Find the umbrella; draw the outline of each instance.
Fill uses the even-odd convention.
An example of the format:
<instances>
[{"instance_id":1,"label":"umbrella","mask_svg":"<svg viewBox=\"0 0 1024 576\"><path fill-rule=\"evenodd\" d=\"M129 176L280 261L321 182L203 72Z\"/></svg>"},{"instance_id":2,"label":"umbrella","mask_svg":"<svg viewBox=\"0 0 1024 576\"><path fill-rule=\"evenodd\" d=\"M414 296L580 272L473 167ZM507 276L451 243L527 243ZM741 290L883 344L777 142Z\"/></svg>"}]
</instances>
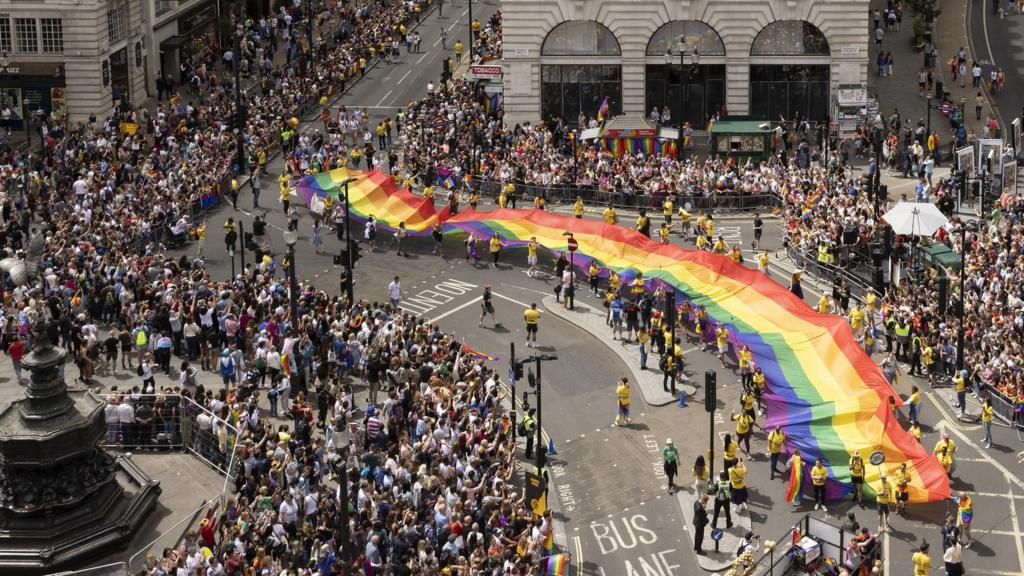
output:
<instances>
[{"instance_id":1,"label":"umbrella","mask_svg":"<svg viewBox=\"0 0 1024 576\"><path fill-rule=\"evenodd\" d=\"M925 203L900 202L882 217L890 226L896 234L924 236L930 236L947 224L948 220L933 203Z\"/></svg>"}]
</instances>

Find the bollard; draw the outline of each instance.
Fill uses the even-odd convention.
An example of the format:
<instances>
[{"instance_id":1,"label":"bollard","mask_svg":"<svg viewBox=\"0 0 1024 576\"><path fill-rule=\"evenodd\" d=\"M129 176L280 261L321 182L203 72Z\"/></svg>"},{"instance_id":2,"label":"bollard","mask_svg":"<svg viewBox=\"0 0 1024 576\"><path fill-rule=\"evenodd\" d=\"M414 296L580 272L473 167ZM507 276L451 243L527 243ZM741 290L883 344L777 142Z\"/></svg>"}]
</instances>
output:
<instances>
[{"instance_id":1,"label":"bollard","mask_svg":"<svg viewBox=\"0 0 1024 576\"><path fill-rule=\"evenodd\" d=\"M685 408L687 405L686 400L686 396L685 391L681 391L679 397L678 406L681 407Z\"/></svg>"},{"instance_id":2,"label":"bollard","mask_svg":"<svg viewBox=\"0 0 1024 576\"><path fill-rule=\"evenodd\" d=\"M553 441L550 437L549 440L547 452L548 455L552 455L557 454Z\"/></svg>"}]
</instances>

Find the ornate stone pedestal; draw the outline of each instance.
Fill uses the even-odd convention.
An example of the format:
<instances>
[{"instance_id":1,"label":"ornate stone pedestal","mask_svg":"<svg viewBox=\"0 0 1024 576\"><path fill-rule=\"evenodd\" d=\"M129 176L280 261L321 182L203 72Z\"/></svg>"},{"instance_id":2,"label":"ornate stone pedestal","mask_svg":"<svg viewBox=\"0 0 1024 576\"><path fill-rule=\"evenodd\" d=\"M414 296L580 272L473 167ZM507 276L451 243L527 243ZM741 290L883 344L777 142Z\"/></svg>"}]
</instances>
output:
<instances>
[{"instance_id":1,"label":"ornate stone pedestal","mask_svg":"<svg viewBox=\"0 0 1024 576\"><path fill-rule=\"evenodd\" d=\"M161 488L129 459L113 457L98 446L105 433L104 402L86 389L68 389L59 371L67 353L48 342L45 329L39 331L39 343L23 360L23 366L32 373L25 399L14 402L0 414L0 572L25 574L53 572L56 568L80 568L112 545L127 542L156 502Z\"/></svg>"}]
</instances>

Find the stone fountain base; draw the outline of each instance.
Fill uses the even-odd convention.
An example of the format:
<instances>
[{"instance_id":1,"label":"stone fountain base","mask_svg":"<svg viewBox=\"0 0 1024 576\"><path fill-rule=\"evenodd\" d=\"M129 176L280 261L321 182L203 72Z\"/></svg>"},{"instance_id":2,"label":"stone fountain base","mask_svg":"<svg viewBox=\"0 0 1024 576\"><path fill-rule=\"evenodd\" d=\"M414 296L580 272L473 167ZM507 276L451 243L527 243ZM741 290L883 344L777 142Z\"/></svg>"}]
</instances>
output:
<instances>
[{"instance_id":1,"label":"stone fountain base","mask_svg":"<svg viewBox=\"0 0 1024 576\"><path fill-rule=\"evenodd\" d=\"M130 458L121 456L113 462L113 478L85 499L66 508L54 508L41 515L31 513L21 514L0 510L0 565L6 574L47 574L59 569L74 569L82 566L110 551L113 546L126 544L147 518L161 491L159 483L151 480Z\"/></svg>"}]
</instances>

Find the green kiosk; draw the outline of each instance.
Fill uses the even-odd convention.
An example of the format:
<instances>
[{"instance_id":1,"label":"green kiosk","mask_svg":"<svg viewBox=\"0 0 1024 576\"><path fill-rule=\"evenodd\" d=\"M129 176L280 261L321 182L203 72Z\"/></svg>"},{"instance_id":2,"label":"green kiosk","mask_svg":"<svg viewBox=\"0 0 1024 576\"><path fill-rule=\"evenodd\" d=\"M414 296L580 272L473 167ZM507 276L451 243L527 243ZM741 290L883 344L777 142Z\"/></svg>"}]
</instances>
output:
<instances>
[{"instance_id":1,"label":"green kiosk","mask_svg":"<svg viewBox=\"0 0 1024 576\"><path fill-rule=\"evenodd\" d=\"M710 130L712 154L722 157L733 156L739 164L749 158L755 161L762 161L767 159L772 153L771 139L772 135L771 123L764 118L749 116L725 116L714 122Z\"/></svg>"}]
</instances>

